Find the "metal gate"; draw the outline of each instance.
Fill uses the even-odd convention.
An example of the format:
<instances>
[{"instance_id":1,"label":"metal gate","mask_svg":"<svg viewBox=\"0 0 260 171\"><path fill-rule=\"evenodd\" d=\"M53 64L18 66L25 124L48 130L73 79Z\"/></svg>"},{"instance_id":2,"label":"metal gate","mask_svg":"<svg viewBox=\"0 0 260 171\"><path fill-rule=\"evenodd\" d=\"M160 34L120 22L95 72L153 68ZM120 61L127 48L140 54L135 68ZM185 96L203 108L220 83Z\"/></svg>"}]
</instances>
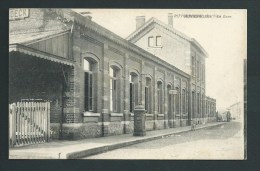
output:
<instances>
[{"instance_id":1,"label":"metal gate","mask_svg":"<svg viewBox=\"0 0 260 171\"><path fill-rule=\"evenodd\" d=\"M41 143L50 141L49 140L50 134L50 102L19 102L15 103L9 104L9 143L11 147L18 146Z\"/></svg>"}]
</instances>

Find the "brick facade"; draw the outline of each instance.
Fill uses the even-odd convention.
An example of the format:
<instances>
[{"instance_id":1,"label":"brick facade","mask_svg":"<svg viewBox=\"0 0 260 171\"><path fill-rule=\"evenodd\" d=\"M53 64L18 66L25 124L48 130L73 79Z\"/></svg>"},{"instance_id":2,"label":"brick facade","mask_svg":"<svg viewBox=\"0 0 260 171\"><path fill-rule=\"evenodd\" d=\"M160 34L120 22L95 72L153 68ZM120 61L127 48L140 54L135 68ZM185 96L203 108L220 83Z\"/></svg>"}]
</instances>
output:
<instances>
[{"instance_id":1,"label":"brick facade","mask_svg":"<svg viewBox=\"0 0 260 171\"><path fill-rule=\"evenodd\" d=\"M52 138L58 138L79 139L84 138L97 137L133 133L134 121L134 115L131 111L130 102L135 106L139 104L145 105L148 98L149 100L149 113L146 114L146 130L165 129L189 125L192 117L191 110L192 88L195 88L196 93L199 91L205 94L205 82L203 87L195 84L190 75L156 56L123 39L86 18L68 9L30 9L30 17L23 20L10 21L10 34L17 34L21 32L28 34L32 31L40 32L55 29L68 30L68 42L65 47L68 49L68 54L61 57L73 60L73 67L67 67L65 76L61 73L59 79L53 78L48 79L53 86L53 91L46 94L51 94L57 98L59 93L63 105L53 102L51 111L52 125ZM86 73L84 69L84 61L88 61L91 66L91 79L92 85L91 106L91 110L86 111L86 93L88 93L85 85L87 80ZM115 80L116 92L115 97L112 97L111 91L111 67L116 73ZM178 96L174 95L169 95L169 90L177 90ZM131 85L137 93L132 97L130 93ZM65 85L54 84L60 79L65 81ZM113 101L113 111L111 108L111 99L117 99ZM22 97L13 95L18 99ZM56 115L60 110L62 114ZM48 91L52 87L46 87ZM62 124L58 125L61 120Z\"/></svg>"}]
</instances>

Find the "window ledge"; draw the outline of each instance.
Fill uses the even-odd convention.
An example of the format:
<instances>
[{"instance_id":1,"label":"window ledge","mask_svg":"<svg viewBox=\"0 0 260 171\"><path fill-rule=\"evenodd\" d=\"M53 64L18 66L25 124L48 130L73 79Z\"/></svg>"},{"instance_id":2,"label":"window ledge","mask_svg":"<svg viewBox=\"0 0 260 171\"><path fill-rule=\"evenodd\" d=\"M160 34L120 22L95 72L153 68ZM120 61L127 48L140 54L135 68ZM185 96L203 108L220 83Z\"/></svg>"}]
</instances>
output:
<instances>
[{"instance_id":1,"label":"window ledge","mask_svg":"<svg viewBox=\"0 0 260 171\"><path fill-rule=\"evenodd\" d=\"M100 113L84 112L83 115L85 117L99 117L100 115Z\"/></svg>"},{"instance_id":2,"label":"window ledge","mask_svg":"<svg viewBox=\"0 0 260 171\"><path fill-rule=\"evenodd\" d=\"M166 114L156 114L159 116L164 116Z\"/></svg>"},{"instance_id":3,"label":"window ledge","mask_svg":"<svg viewBox=\"0 0 260 171\"><path fill-rule=\"evenodd\" d=\"M146 113L145 116L154 116L154 114L150 114Z\"/></svg>"},{"instance_id":4,"label":"window ledge","mask_svg":"<svg viewBox=\"0 0 260 171\"><path fill-rule=\"evenodd\" d=\"M121 113L111 113L110 116L118 117L122 117L124 115Z\"/></svg>"},{"instance_id":5,"label":"window ledge","mask_svg":"<svg viewBox=\"0 0 260 171\"><path fill-rule=\"evenodd\" d=\"M130 113L130 116L134 116L134 113Z\"/></svg>"}]
</instances>

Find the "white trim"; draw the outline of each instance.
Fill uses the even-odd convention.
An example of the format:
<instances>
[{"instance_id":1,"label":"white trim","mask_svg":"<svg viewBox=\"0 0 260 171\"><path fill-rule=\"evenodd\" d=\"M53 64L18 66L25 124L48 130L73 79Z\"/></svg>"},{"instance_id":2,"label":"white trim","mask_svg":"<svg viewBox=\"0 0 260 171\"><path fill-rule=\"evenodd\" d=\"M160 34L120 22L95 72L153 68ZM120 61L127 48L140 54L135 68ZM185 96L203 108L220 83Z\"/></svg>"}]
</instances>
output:
<instances>
[{"instance_id":1,"label":"white trim","mask_svg":"<svg viewBox=\"0 0 260 171\"><path fill-rule=\"evenodd\" d=\"M100 115L100 113L94 113L88 112L84 112L83 115L85 117L99 117Z\"/></svg>"},{"instance_id":2,"label":"white trim","mask_svg":"<svg viewBox=\"0 0 260 171\"><path fill-rule=\"evenodd\" d=\"M126 124L126 125L130 124L130 121L121 121L121 124Z\"/></svg>"},{"instance_id":3,"label":"white trim","mask_svg":"<svg viewBox=\"0 0 260 171\"><path fill-rule=\"evenodd\" d=\"M165 114L156 114L159 116L165 116Z\"/></svg>"},{"instance_id":4,"label":"white trim","mask_svg":"<svg viewBox=\"0 0 260 171\"><path fill-rule=\"evenodd\" d=\"M98 125L105 125L106 126L110 124L110 122L98 122Z\"/></svg>"},{"instance_id":5,"label":"white trim","mask_svg":"<svg viewBox=\"0 0 260 171\"><path fill-rule=\"evenodd\" d=\"M146 113L145 116L151 117L149 116L154 116L154 114L150 114Z\"/></svg>"},{"instance_id":6,"label":"white trim","mask_svg":"<svg viewBox=\"0 0 260 171\"><path fill-rule=\"evenodd\" d=\"M110 116L118 117L122 117L123 115L123 113L110 113Z\"/></svg>"}]
</instances>

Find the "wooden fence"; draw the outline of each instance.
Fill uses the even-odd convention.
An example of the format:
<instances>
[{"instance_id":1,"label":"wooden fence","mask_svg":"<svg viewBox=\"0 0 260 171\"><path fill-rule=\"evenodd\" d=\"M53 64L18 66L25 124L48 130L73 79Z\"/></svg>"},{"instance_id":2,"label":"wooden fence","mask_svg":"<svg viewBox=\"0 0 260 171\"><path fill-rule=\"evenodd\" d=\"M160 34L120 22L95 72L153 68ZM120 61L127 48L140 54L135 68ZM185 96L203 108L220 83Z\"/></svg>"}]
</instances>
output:
<instances>
[{"instance_id":1,"label":"wooden fence","mask_svg":"<svg viewBox=\"0 0 260 171\"><path fill-rule=\"evenodd\" d=\"M50 133L50 102L16 102L18 103L9 104L9 143L11 147L24 145L29 144L33 144L47 142L49 141Z\"/></svg>"}]
</instances>

